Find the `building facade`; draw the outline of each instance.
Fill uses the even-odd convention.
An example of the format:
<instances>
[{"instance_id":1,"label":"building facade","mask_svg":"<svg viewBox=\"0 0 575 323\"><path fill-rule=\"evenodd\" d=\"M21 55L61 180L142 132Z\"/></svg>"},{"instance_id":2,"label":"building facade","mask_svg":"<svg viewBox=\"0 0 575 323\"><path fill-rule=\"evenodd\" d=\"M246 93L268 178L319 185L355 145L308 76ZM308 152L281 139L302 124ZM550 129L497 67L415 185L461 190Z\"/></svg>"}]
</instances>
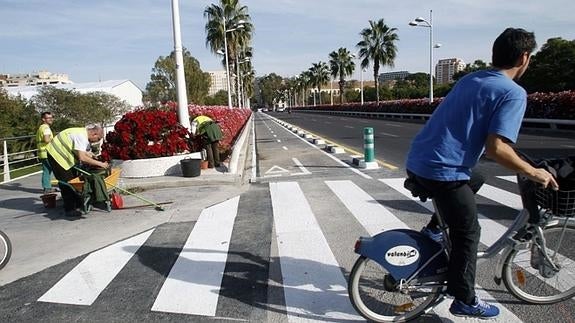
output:
<instances>
[{"instance_id":1,"label":"building facade","mask_svg":"<svg viewBox=\"0 0 575 323\"><path fill-rule=\"evenodd\" d=\"M67 74L52 73L47 71L41 71L37 72L24 74L0 74L0 86L8 87L31 86L46 85L69 84L73 83L69 78Z\"/></svg>"},{"instance_id":2,"label":"building facade","mask_svg":"<svg viewBox=\"0 0 575 323\"><path fill-rule=\"evenodd\" d=\"M463 70L466 65L461 59L455 58L450 58L448 59L443 59L439 60L435 68L436 84L448 84L453 82L453 75L458 72Z\"/></svg>"},{"instance_id":3,"label":"building facade","mask_svg":"<svg viewBox=\"0 0 575 323\"><path fill-rule=\"evenodd\" d=\"M378 81L380 83L384 83L388 81L392 81L403 80L410 74L408 71L396 71L394 72L388 72L379 74Z\"/></svg>"},{"instance_id":4,"label":"building facade","mask_svg":"<svg viewBox=\"0 0 575 323\"><path fill-rule=\"evenodd\" d=\"M222 90L227 91L228 87L227 86L227 81L226 72L227 71L224 70L220 71L210 71L206 72L209 73L211 82L209 90L207 95L211 96Z\"/></svg>"}]
</instances>

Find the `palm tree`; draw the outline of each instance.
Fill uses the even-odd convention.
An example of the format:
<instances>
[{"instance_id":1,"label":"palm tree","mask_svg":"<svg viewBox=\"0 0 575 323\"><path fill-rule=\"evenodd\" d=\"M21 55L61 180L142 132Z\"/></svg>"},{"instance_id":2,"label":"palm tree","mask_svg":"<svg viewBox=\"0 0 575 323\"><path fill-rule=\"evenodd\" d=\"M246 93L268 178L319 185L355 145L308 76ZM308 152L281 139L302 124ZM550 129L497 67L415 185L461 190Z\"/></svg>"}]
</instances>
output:
<instances>
[{"instance_id":1,"label":"palm tree","mask_svg":"<svg viewBox=\"0 0 575 323\"><path fill-rule=\"evenodd\" d=\"M220 54L222 50L227 51L229 67L230 71L237 71L239 58L241 52L250 45L254 28L249 14L247 6L239 6L239 0L219 0L219 4L212 4L204 9L204 17L208 19L205 26L206 36L206 46L210 49L212 53ZM227 49L223 47L227 41ZM223 64L225 68L225 59Z\"/></svg>"},{"instance_id":2,"label":"palm tree","mask_svg":"<svg viewBox=\"0 0 575 323\"><path fill-rule=\"evenodd\" d=\"M317 63L313 63L311 68L309 70L311 73L311 80L312 84L316 87L319 94L319 103L321 106L321 85L329 81L330 79L330 72L327 63L321 61Z\"/></svg>"},{"instance_id":3,"label":"palm tree","mask_svg":"<svg viewBox=\"0 0 575 323\"><path fill-rule=\"evenodd\" d=\"M391 28L385 24L384 19L381 19L376 22L369 20L370 27L363 29L360 33L362 40L356 44L359 50L359 57L361 60L361 67L362 69L367 67L371 61L373 62L374 82L375 82L377 103L379 104L379 93L378 76L380 67L388 66L393 67L397 52L397 48L395 42L399 40L397 33L396 35L397 28Z\"/></svg>"},{"instance_id":4,"label":"palm tree","mask_svg":"<svg viewBox=\"0 0 575 323\"><path fill-rule=\"evenodd\" d=\"M329 55L330 59L329 64L330 64L331 76L335 78L339 78L338 82L340 94L340 104L343 104L343 91L345 83L345 78L352 75L355 68L355 64L352 59L354 57L347 49L342 47L337 50L330 53Z\"/></svg>"},{"instance_id":5,"label":"palm tree","mask_svg":"<svg viewBox=\"0 0 575 323\"><path fill-rule=\"evenodd\" d=\"M302 105L307 105L307 97L308 99L307 91L310 86L313 86L312 81L312 75L310 70L308 70L301 72L299 78L300 82L300 85L303 91L303 100Z\"/></svg>"}]
</instances>

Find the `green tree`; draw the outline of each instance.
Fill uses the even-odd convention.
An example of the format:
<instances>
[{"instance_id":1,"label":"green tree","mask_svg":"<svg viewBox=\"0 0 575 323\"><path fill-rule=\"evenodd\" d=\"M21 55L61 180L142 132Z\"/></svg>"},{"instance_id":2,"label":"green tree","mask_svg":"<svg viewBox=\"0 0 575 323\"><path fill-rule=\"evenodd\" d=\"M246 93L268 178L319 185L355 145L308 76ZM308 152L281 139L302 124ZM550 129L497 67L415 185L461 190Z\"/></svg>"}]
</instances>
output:
<instances>
[{"instance_id":1,"label":"green tree","mask_svg":"<svg viewBox=\"0 0 575 323\"><path fill-rule=\"evenodd\" d=\"M227 91L223 90L221 90L217 92L212 96L207 96L205 104L208 105L221 105L223 106L227 105Z\"/></svg>"},{"instance_id":2,"label":"green tree","mask_svg":"<svg viewBox=\"0 0 575 323\"><path fill-rule=\"evenodd\" d=\"M342 47L335 51L334 51L329 54L330 59L329 63L332 77L337 78L339 87L340 99L340 104L343 104L345 80L345 78L352 75L355 68L355 64L352 59L354 57L347 49Z\"/></svg>"},{"instance_id":3,"label":"green tree","mask_svg":"<svg viewBox=\"0 0 575 323\"><path fill-rule=\"evenodd\" d=\"M259 106L269 108L273 106L273 102L276 95L277 91L281 89L283 78L275 73L272 73L256 79L256 87L259 91L258 95L259 101Z\"/></svg>"},{"instance_id":4,"label":"green tree","mask_svg":"<svg viewBox=\"0 0 575 323\"><path fill-rule=\"evenodd\" d=\"M160 56L155 63L151 76L151 80L146 86L146 90L149 96L152 101L177 101L175 52L173 50L168 57ZM185 74L187 95L188 102L192 102L198 104L203 104L209 90L211 80L209 74L202 71L199 62L191 54L188 50L184 48L183 53L184 70Z\"/></svg>"},{"instance_id":5,"label":"green tree","mask_svg":"<svg viewBox=\"0 0 575 323\"><path fill-rule=\"evenodd\" d=\"M56 117L53 128L57 130L61 130L73 126L83 126L92 123L103 125L109 124L115 120L130 109L129 104L115 96L111 94L103 92L93 92L82 94L74 90L62 89L58 89L52 86L44 86L39 89L38 94L31 99L38 111L51 111Z\"/></svg>"},{"instance_id":6,"label":"green tree","mask_svg":"<svg viewBox=\"0 0 575 323\"><path fill-rule=\"evenodd\" d=\"M385 24L384 19L381 19L376 22L369 19L370 27L363 29L360 33L362 40L356 44L359 50L359 56L361 60L361 68L366 68L372 61L373 67L373 73L375 84L377 102L379 105L379 90L378 81L379 69L386 66L393 67L397 52L396 42L400 39L399 38L396 32L398 28L391 28Z\"/></svg>"},{"instance_id":7,"label":"green tree","mask_svg":"<svg viewBox=\"0 0 575 323\"><path fill-rule=\"evenodd\" d=\"M321 85L327 83L330 79L330 71L327 63L319 61L321 62L311 64L313 65L309 70L311 73L311 81L317 90L319 94L319 104L322 105Z\"/></svg>"},{"instance_id":8,"label":"green tree","mask_svg":"<svg viewBox=\"0 0 575 323\"><path fill-rule=\"evenodd\" d=\"M455 82L467 74L481 70L484 70L492 67L491 66L482 60L476 60L471 64L467 64L465 68L461 71L456 72L452 77L454 81Z\"/></svg>"},{"instance_id":9,"label":"green tree","mask_svg":"<svg viewBox=\"0 0 575 323\"><path fill-rule=\"evenodd\" d=\"M0 87L0 138L30 135L36 132L40 119L39 113L35 111L34 106L20 96L15 97L9 96L4 89Z\"/></svg>"},{"instance_id":10,"label":"green tree","mask_svg":"<svg viewBox=\"0 0 575 323\"><path fill-rule=\"evenodd\" d=\"M531 59L530 65L525 74L521 79L520 82L526 89L529 93L536 92L556 92L575 89L575 40L565 40L559 37L557 38L550 38Z\"/></svg>"}]
</instances>

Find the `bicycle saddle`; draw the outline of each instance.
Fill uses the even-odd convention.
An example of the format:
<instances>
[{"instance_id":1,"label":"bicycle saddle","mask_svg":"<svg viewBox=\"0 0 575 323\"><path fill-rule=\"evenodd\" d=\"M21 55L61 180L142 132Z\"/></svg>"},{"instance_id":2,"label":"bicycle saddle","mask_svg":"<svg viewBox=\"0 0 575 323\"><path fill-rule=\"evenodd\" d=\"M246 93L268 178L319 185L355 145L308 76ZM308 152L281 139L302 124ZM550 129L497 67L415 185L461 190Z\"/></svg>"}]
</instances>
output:
<instances>
[{"instance_id":1,"label":"bicycle saddle","mask_svg":"<svg viewBox=\"0 0 575 323\"><path fill-rule=\"evenodd\" d=\"M407 177L405 181L404 182L404 188L405 188L410 191L413 197L415 197L419 198L422 202L426 202L428 198L429 199L433 198L433 194L432 192L428 190L416 181L415 178L411 177Z\"/></svg>"}]
</instances>

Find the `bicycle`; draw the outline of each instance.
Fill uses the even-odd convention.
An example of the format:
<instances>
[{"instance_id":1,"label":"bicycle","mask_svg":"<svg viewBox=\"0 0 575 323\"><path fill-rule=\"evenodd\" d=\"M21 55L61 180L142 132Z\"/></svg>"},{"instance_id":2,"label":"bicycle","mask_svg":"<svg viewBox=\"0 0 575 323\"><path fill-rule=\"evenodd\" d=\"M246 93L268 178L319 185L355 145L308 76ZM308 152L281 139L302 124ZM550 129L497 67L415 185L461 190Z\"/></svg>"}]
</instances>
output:
<instances>
[{"instance_id":1,"label":"bicycle","mask_svg":"<svg viewBox=\"0 0 575 323\"><path fill-rule=\"evenodd\" d=\"M0 269L4 268L10 259L12 251L12 246L10 241L8 237L4 232L0 231Z\"/></svg>"},{"instance_id":2,"label":"bicycle","mask_svg":"<svg viewBox=\"0 0 575 323\"><path fill-rule=\"evenodd\" d=\"M553 304L575 296L575 228L575 191L562 191L556 192L542 188L521 175L517 175L519 188L524 208L518 215L510 228L495 242L484 251L478 252L478 261L492 258L502 252L495 268L494 280L499 285L503 282L508 291L520 300L533 304ZM372 237L360 237L353 250L360 255L352 268L348 284L348 293L353 306L364 318L378 322L404 322L415 318L428 311L441 302L446 295L447 273L450 246L447 227L440 214L436 210L444 238L440 243L417 231L405 229L397 229L382 232ZM407 179L404 186L423 202L434 196L417 183Z\"/></svg>"}]
</instances>

